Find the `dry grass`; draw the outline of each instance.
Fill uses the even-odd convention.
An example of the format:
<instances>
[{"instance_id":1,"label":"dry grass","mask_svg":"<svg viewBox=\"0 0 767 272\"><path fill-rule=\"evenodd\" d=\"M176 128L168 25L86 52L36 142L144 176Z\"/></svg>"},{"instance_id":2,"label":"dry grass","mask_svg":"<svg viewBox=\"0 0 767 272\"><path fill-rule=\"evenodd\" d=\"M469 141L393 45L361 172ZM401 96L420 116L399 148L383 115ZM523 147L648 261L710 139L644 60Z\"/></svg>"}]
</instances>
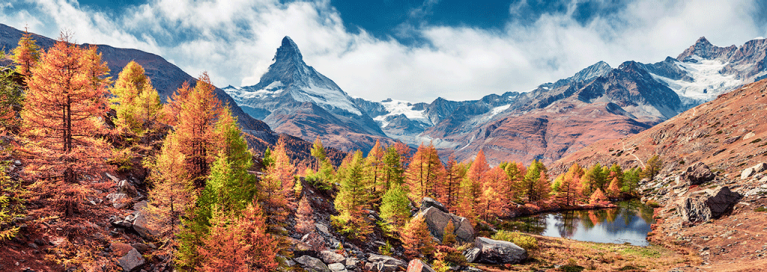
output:
<instances>
[{"instance_id":1,"label":"dry grass","mask_svg":"<svg viewBox=\"0 0 767 272\"><path fill-rule=\"evenodd\" d=\"M478 268L488 271L576 271L584 270L609 271L646 271L656 269L663 271L689 264L694 265L700 262L698 256L690 256L687 252L679 253L674 250L655 245L644 247L622 244L608 244L576 241L565 239L530 235L538 239L539 248L531 253L529 258L524 264L501 266L478 266Z\"/></svg>"}]
</instances>

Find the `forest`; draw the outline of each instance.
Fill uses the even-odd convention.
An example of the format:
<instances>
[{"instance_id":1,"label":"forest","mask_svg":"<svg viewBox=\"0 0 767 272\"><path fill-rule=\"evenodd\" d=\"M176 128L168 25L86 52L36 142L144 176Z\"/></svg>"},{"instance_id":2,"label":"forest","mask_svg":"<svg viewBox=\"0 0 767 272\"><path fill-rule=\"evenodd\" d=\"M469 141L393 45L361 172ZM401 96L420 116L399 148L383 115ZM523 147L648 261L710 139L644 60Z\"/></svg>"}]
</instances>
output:
<instances>
[{"instance_id":1,"label":"forest","mask_svg":"<svg viewBox=\"0 0 767 272\"><path fill-rule=\"evenodd\" d=\"M441 241L434 241L422 216L412 216L426 197L442 203L449 212L467 219L479 230L492 228L521 208L575 208L635 197L640 180L656 176L663 162L655 155L640 168L623 169L618 165L571 166L567 172L553 177L542 162L533 161L528 165L510 160L491 167L480 149L472 161L459 162L452 156L442 160L433 144L423 143L414 150L400 142L387 147L378 143L366 154L360 151L348 153L338 166L328 156L319 137L311 148L312 161L308 164L291 162L284 139L262 155L249 147L228 106L221 103L214 93L215 87L205 72L196 81L182 85L164 104L141 65L130 61L114 80L95 46L83 46L72 43L72 36L63 32L54 46L45 51L39 48L28 32L9 55L16 68L3 71L0 77L0 130L6 169L17 166L13 158L20 160L24 170L17 177L0 170L0 240L11 240L20 230L12 224L19 217L33 216L36 226L54 223L70 238L49 254L51 259L66 267L100 267L97 242L79 238L87 219L108 214L90 203L97 194L117 185L104 177L104 173L142 172L146 176L148 223L157 248L149 258L181 271L272 271L286 267L286 260L292 256L290 234L306 237L315 252L331 248L319 238L314 223L318 215L303 186L308 185L332 199L334 213L330 216L333 229L351 240L363 243L373 235L382 235L387 242L378 248L380 254L423 259L438 271L447 271L451 265L466 263L462 251L467 248L452 235L455 225L448 224ZM515 241L530 250L535 247L520 234L500 232L495 238ZM370 219L374 212L381 220Z\"/></svg>"}]
</instances>

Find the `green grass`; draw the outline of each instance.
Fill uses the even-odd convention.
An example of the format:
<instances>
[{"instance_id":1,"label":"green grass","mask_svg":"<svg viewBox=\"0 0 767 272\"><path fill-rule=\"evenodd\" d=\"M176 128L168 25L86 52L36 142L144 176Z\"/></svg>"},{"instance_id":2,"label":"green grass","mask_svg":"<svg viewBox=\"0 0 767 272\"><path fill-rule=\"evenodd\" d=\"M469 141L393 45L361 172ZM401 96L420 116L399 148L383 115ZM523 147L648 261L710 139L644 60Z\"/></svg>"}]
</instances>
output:
<instances>
[{"instance_id":1,"label":"green grass","mask_svg":"<svg viewBox=\"0 0 767 272\"><path fill-rule=\"evenodd\" d=\"M621 250L621 253L628 255L640 256L646 258L657 258L661 257L662 253L658 249L653 246L650 246L646 247L628 247Z\"/></svg>"},{"instance_id":2,"label":"green grass","mask_svg":"<svg viewBox=\"0 0 767 272\"><path fill-rule=\"evenodd\" d=\"M767 212L767 207L761 206L763 207L758 207L754 210L757 212Z\"/></svg>"}]
</instances>

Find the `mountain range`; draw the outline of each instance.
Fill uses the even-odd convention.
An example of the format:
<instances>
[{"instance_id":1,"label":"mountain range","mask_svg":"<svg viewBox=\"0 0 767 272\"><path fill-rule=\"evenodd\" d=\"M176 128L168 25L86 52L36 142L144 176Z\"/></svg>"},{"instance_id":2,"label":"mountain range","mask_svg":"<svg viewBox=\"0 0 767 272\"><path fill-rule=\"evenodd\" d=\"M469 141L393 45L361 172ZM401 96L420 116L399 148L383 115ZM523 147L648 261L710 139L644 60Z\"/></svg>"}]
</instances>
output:
<instances>
[{"instance_id":1,"label":"mountain range","mask_svg":"<svg viewBox=\"0 0 767 272\"><path fill-rule=\"evenodd\" d=\"M484 150L490 163L495 164L508 160L528 162L534 159L551 162L599 140L623 138L643 131L684 111L743 85L766 77L767 39L757 39L746 42L743 46L716 47L703 37L675 58L669 57L660 62L645 64L629 60L614 68L601 61L590 66L565 79L543 84L528 92L511 92L487 95L477 100L455 101L438 98L428 104L389 99L378 102L351 97L332 81L305 63L298 47L289 37L284 37L269 69L255 86L223 88L248 114L264 121L277 131L294 135L309 141L318 136L328 145L347 151L357 149L368 150L376 140L388 143L395 140L414 146L433 143L445 158L452 153L460 160L471 159L480 149Z\"/></svg>"}]
</instances>

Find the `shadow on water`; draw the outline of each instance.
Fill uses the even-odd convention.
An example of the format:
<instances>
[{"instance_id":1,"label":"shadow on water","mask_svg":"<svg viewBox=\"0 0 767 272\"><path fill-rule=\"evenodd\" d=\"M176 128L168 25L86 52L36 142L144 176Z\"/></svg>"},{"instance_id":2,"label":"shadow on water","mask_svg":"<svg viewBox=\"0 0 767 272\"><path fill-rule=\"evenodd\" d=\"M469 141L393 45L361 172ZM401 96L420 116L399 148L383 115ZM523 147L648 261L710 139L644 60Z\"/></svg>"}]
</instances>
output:
<instances>
[{"instance_id":1,"label":"shadow on water","mask_svg":"<svg viewBox=\"0 0 767 272\"><path fill-rule=\"evenodd\" d=\"M614 203L619 207L610 209L570 211L538 214L533 216L521 217L505 221L500 225L501 229L518 231L553 237L561 237L575 240L606 243L614 243L618 244L629 243L633 245L644 246L650 245L646 239L647 235L651 230L650 226L653 222L653 209L637 200L631 200Z\"/></svg>"}]
</instances>

